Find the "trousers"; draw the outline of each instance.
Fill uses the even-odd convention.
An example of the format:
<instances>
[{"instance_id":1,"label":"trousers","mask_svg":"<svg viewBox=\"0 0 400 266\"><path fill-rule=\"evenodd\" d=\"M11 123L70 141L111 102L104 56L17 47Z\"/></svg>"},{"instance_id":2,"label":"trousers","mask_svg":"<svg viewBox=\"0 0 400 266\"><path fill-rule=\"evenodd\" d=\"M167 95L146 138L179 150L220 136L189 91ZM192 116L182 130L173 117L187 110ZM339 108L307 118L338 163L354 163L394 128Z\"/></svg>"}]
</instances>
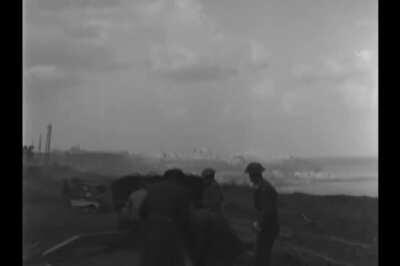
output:
<instances>
[{"instance_id":1,"label":"trousers","mask_svg":"<svg viewBox=\"0 0 400 266\"><path fill-rule=\"evenodd\" d=\"M187 258L191 257L190 246L190 241L188 241L187 232L186 228L182 228L182 224L166 217L151 217L146 220L144 241L141 253L141 266L185 266Z\"/></svg>"},{"instance_id":2,"label":"trousers","mask_svg":"<svg viewBox=\"0 0 400 266\"><path fill-rule=\"evenodd\" d=\"M273 245L273 244L279 233L279 226L274 225L276 226L264 226L258 234L257 236L256 245L254 265L257 266L270 266L271 257L271 253Z\"/></svg>"}]
</instances>

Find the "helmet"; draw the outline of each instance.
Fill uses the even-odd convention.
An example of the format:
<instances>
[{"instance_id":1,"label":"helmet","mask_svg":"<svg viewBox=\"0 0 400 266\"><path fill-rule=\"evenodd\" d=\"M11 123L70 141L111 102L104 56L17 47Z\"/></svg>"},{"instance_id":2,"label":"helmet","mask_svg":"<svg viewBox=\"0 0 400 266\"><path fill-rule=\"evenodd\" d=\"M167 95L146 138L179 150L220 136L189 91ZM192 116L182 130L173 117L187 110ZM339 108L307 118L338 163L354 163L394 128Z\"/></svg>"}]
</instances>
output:
<instances>
[{"instance_id":1,"label":"helmet","mask_svg":"<svg viewBox=\"0 0 400 266\"><path fill-rule=\"evenodd\" d=\"M265 169L260 163L256 162L252 162L248 164L245 170L245 173L262 173Z\"/></svg>"},{"instance_id":2,"label":"helmet","mask_svg":"<svg viewBox=\"0 0 400 266\"><path fill-rule=\"evenodd\" d=\"M215 170L211 168L207 168L203 170L201 174L202 177L213 177L215 174Z\"/></svg>"},{"instance_id":3,"label":"helmet","mask_svg":"<svg viewBox=\"0 0 400 266\"><path fill-rule=\"evenodd\" d=\"M174 169L169 169L164 172L164 177L167 178L173 178L180 179L184 177L185 176L182 170L178 168L172 168Z\"/></svg>"}]
</instances>

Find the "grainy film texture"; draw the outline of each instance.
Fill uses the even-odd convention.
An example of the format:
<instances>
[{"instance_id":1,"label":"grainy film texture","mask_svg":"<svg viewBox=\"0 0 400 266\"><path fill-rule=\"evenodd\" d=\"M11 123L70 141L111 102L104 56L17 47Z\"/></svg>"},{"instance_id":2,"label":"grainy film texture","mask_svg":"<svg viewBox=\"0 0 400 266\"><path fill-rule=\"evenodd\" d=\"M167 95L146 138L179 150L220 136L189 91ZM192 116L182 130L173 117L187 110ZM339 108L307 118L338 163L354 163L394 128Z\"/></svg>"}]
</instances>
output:
<instances>
[{"instance_id":1,"label":"grainy film texture","mask_svg":"<svg viewBox=\"0 0 400 266\"><path fill-rule=\"evenodd\" d=\"M162 266L250 266L339 265L378 266L378 2L373 0L301 0L23 0L23 261L25 265Z\"/></svg>"}]
</instances>

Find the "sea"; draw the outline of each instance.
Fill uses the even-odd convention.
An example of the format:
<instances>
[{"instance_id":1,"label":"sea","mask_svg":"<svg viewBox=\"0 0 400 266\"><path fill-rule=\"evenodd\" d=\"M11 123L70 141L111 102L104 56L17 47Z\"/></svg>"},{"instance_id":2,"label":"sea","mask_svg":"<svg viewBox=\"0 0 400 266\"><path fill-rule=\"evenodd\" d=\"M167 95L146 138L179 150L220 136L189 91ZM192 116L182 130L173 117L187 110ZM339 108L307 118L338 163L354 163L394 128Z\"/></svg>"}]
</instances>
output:
<instances>
[{"instance_id":1,"label":"sea","mask_svg":"<svg viewBox=\"0 0 400 266\"><path fill-rule=\"evenodd\" d=\"M263 176L274 185L280 193L292 193L297 192L318 195L342 195L365 196L378 198L379 177L378 168L378 158L369 158L321 158L311 159L309 160L321 166L321 170L317 173L307 173L299 174L294 178L279 177L268 175ZM225 171L219 173L216 177L219 182L246 185L250 185L248 177L239 171Z\"/></svg>"}]
</instances>

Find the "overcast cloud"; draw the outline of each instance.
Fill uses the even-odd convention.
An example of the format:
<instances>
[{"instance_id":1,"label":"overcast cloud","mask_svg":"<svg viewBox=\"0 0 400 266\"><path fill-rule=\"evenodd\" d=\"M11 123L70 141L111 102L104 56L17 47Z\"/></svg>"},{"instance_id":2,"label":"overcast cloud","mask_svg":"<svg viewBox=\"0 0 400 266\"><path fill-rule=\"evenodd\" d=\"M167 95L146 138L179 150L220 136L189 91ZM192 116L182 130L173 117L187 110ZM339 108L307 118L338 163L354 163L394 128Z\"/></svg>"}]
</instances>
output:
<instances>
[{"instance_id":1,"label":"overcast cloud","mask_svg":"<svg viewBox=\"0 0 400 266\"><path fill-rule=\"evenodd\" d=\"M51 122L54 127L54 144L56 148L67 148L77 144L89 149L119 149L134 152L156 152L163 150L174 152L192 151L194 147L206 147L217 154L250 153L270 158L291 155L307 156L346 155L377 155L378 107L377 1L252 0L248 1L230 0L100 0L25 0L24 5L24 142L36 144L40 133L44 134L46 125Z\"/></svg>"}]
</instances>

